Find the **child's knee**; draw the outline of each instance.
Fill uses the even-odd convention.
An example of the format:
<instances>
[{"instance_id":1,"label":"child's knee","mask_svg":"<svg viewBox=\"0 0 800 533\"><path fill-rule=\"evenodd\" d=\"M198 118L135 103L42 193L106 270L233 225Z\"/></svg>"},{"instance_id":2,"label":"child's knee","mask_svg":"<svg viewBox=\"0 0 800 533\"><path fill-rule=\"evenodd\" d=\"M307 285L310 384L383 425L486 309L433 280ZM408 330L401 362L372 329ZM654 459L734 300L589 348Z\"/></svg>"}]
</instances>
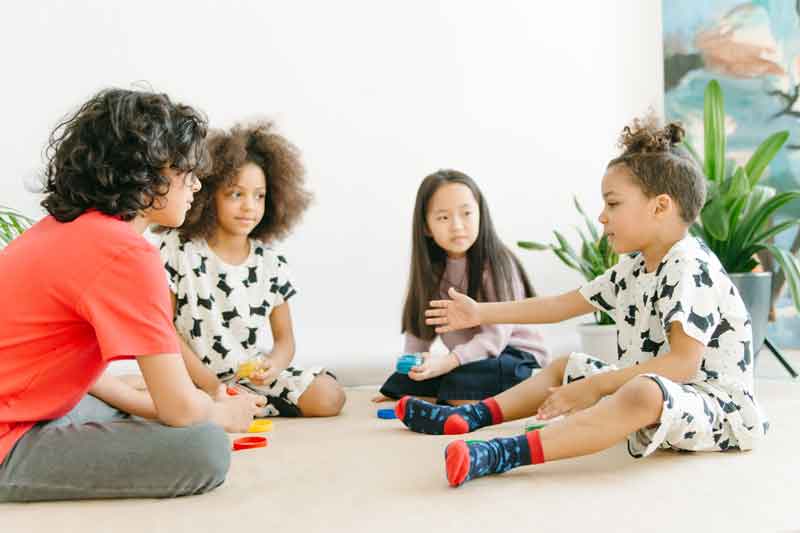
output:
<instances>
[{"instance_id":1,"label":"child's knee","mask_svg":"<svg viewBox=\"0 0 800 533\"><path fill-rule=\"evenodd\" d=\"M563 380L567 365L569 361L569 355L565 356L562 356L555 359L548 365L545 367L545 371L550 372L553 378L560 384Z\"/></svg>"},{"instance_id":2,"label":"child's knee","mask_svg":"<svg viewBox=\"0 0 800 533\"><path fill-rule=\"evenodd\" d=\"M231 461L230 441L224 429L214 423L205 423L191 427L190 446L185 446L181 452L181 460L186 462L196 477L194 490L189 492L200 493L208 491L222 484L227 476Z\"/></svg>"},{"instance_id":3,"label":"child's knee","mask_svg":"<svg viewBox=\"0 0 800 533\"><path fill-rule=\"evenodd\" d=\"M615 400L619 403L621 408L626 412L637 413L641 413L651 419L651 423L657 422L660 418L663 405L663 394L658 384L653 380L647 377L640 376L631 380L622 386L614 395Z\"/></svg>"},{"instance_id":4,"label":"child's knee","mask_svg":"<svg viewBox=\"0 0 800 533\"><path fill-rule=\"evenodd\" d=\"M335 379L328 375L323 374L316 377L299 399L299 406L304 416L336 416L341 412L346 400L346 396L342 387Z\"/></svg>"}]
</instances>

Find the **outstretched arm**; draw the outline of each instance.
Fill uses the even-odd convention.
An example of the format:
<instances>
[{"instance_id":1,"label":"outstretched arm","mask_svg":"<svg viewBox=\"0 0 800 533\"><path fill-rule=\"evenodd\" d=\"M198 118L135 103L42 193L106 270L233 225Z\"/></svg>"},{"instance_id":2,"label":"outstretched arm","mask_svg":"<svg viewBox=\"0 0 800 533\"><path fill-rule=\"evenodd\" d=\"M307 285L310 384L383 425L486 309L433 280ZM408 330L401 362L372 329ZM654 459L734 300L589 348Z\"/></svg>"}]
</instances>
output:
<instances>
[{"instance_id":1,"label":"outstretched arm","mask_svg":"<svg viewBox=\"0 0 800 533\"><path fill-rule=\"evenodd\" d=\"M553 323L593 312L594 308L577 290L556 296L538 297L515 301L490 303L479 303L452 288L447 292L453 300L436 300L430 302L430 307L426 312L426 324L437 326L435 332L442 333L472 327L483 324L492 324Z\"/></svg>"}]
</instances>

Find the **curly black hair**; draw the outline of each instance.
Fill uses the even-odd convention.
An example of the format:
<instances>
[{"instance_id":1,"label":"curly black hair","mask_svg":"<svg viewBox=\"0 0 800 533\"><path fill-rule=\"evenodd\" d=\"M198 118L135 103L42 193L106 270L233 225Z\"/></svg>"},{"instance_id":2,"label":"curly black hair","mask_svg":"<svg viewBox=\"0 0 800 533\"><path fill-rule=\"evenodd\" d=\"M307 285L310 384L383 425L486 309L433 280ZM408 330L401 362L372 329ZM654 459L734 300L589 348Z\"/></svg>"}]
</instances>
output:
<instances>
[{"instance_id":1,"label":"curly black hair","mask_svg":"<svg viewBox=\"0 0 800 533\"><path fill-rule=\"evenodd\" d=\"M100 91L53 129L45 153L47 161L42 192L46 195L41 205L61 223L73 220L89 209L95 209L126 221L132 220L145 209L157 207L156 200L169 192L170 179L160 174L167 167L201 176L207 170L209 159L205 140L208 122L203 114L189 106L175 103L165 94L111 88Z\"/></svg>"},{"instance_id":2,"label":"curly black hair","mask_svg":"<svg viewBox=\"0 0 800 533\"><path fill-rule=\"evenodd\" d=\"M608 168L618 164L624 164L629 170L647 196L652 197L662 194L668 194L677 203L682 220L688 224L694 222L704 204L706 193L706 179L701 168L681 145L685 132L679 123L669 123L661 128L655 115L650 114L642 119L635 119L631 125L624 128L618 143L624 152L608 164Z\"/></svg>"},{"instance_id":3,"label":"curly black hair","mask_svg":"<svg viewBox=\"0 0 800 533\"><path fill-rule=\"evenodd\" d=\"M211 238L217 225L215 194L220 187L232 185L239 170L247 163L252 163L260 167L266 178L267 191L264 216L248 236L266 242L283 239L299 221L312 200L313 194L305 189L305 174L298 149L285 138L274 131L273 122L261 120L250 124L237 124L229 131L213 130L209 133L208 146L211 157L211 170L203 180L201 190L195 194L193 203L184 223L178 230L182 239Z\"/></svg>"}]
</instances>

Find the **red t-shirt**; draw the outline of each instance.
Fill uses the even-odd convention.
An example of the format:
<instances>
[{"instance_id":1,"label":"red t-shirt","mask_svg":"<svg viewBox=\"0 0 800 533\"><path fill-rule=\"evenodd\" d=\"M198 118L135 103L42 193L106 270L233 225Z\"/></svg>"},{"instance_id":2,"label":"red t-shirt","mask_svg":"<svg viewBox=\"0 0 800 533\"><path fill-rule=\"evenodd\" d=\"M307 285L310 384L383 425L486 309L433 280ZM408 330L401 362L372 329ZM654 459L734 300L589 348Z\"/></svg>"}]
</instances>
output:
<instances>
[{"instance_id":1,"label":"red t-shirt","mask_svg":"<svg viewBox=\"0 0 800 533\"><path fill-rule=\"evenodd\" d=\"M62 417L80 401L111 360L131 358L142 355L179 352L166 278L157 249L135 231L131 224L91 210L69 223L61 223L49 216L40 221L0 252L0 388L0 463L17 440L37 422Z\"/></svg>"}]
</instances>

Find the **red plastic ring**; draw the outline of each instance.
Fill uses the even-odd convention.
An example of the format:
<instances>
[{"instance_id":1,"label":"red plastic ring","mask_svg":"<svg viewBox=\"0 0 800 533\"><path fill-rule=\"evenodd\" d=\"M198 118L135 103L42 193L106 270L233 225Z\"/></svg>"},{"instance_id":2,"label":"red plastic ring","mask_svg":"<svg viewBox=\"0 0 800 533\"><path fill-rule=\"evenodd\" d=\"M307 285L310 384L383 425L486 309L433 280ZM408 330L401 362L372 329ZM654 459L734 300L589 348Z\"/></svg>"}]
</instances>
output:
<instances>
[{"instance_id":1,"label":"red plastic ring","mask_svg":"<svg viewBox=\"0 0 800 533\"><path fill-rule=\"evenodd\" d=\"M226 389L227 394L231 396L235 396L239 395L239 391L234 388L229 386Z\"/></svg>"},{"instance_id":2,"label":"red plastic ring","mask_svg":"<svg viewBox=\"0 0 800 533\"><path fill-rule=\"evenodd\" d=\"M248 449L266 447L268 443L267 437L255 436L245 437L238 438L233 441L233 450L236 451Z\"/></svg>"}]
</instances>

